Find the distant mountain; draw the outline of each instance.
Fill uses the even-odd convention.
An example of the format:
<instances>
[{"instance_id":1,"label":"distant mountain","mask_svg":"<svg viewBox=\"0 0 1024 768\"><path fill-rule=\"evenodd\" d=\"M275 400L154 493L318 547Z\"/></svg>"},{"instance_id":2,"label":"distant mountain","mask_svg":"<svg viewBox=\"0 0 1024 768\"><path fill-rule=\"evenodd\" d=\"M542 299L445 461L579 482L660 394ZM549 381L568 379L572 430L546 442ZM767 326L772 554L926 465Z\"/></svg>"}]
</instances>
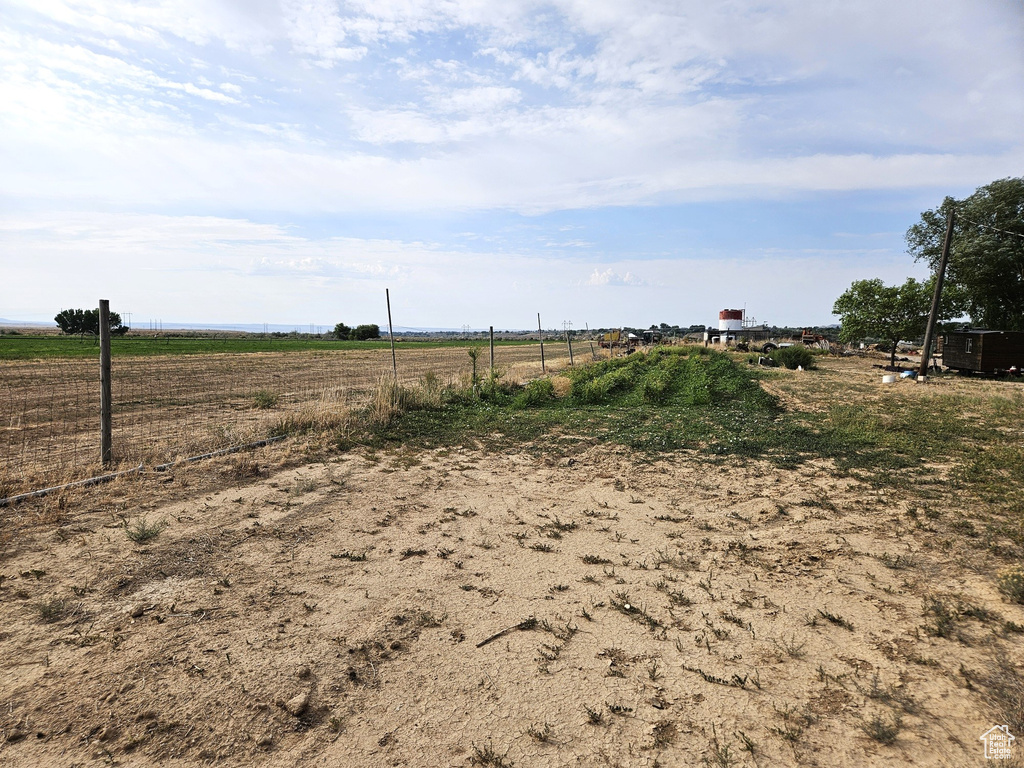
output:
<instances>
[{"instance_id":1,"label":"distant mountain","mask_svg":"<svg viewBox=\"0 0 1024 768\"><path fill-rule=\"evenodd\" d=\"M55 323L51 321L47 322L15 320L4 318L0 318L0 325L22 327L55 327Z\"/></svg>"},{"instance_id":2,"label":"distant mountain","mask_svg":"<svg viewBox=\"0 0 1024 768\"><path fill-rule=\"evenodd\" d=\"M274 333L327 334L333 330L334 325L308 324L220 323L189 323L173 321L146 321L134 321L133 326L138 331L159 330L165 331L178 330L234 331L252 333ZM394 326L395 335L411 335L422 333L478 334L487 332L488 328L455 328L433 327L418 328L405 326ZM52 321L48 322L19 320L0 318L0 326L52 328L56 325ZM387 323L377 323L383 335L387 334ZM522 329L495 328L496 331L518 331Z\"/></svg>"}]
</instances>

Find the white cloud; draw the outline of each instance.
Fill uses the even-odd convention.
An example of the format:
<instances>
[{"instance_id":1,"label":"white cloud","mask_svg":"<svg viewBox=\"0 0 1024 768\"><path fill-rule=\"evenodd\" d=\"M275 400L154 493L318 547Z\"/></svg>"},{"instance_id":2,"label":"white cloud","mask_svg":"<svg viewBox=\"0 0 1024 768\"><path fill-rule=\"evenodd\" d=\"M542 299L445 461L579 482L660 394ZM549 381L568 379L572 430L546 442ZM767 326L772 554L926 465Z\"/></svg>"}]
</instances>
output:
<instances>
[{"instance_id":1,"label":"white cloud","mask_svg":"<svg viewBox=\"0 0 1024 768\"><path fill-rule=\"evenodd\" d=\"M44 216L0 215L0 264L9 283L19 287L5 299L5 315L46 319L63 306L81 306L100 297L110 298L115 309L144 317L210 322L294 322L380 321L384 316L383 289L390 288L397 324L419 327L532 327L539 310L548 323L572 320L575 326L643 325L660 322L713 322L722 307L745 305L757 319L778 324L831 321L831 302L867 267L888 283L902 282L912 272L885 251L771 250L743 258L643 258L601 264L584 257L551 260L482 249L456 252L435 244L413 241L303 236L281 226L228 218L66 213ZM39 263L47 264L47 280L31 279ZM601 294L625 285L631 290Z\"/></svg>"},{"instance_id":2,"label":"white cloud","mask_svg":"<svg viewBox=\"0 0 1024 768\"><path fill-rule=\"evenodd\" d=\"M817 193L914 190L930 204L1024 169L1024 41L1019 4L992 0L856 0L843 4L782 0L711 3L695 0L420 0L145 0L6 0L0 32L0 198L30 212L70 211L35 229L5 230L4 275L15 285L45 285L22 252L47 265L73 264L74 249L125 269L95 276L69 268L62 291L118 285L156 305L167 300L158 289L172 285L175 302L187 297L200 270L213 268L223 281L197 307L244 311L249 279L272 305L271 275L288 282L293 311L331 303L314 286L388 280L416 297L416 305L479 325L498 318L471 318L480 301L470 282L498 281L515 311L581 314L594 296L630 284L641 309L663 314L681 301L736 305L735 283L701 293L690 285L694 275L716 276L731 263L718 252L714 269L676 260L622 260L630 245L605 246L613 238L589 227L585 239L538 231L530 244L559 258L538 262L503 252L502 237L481 212L513 210L529 214L601 208L614 223L626 207L813 196ZM434 224L466 215L454 228L473 230L472 255L444 243L345 239L354 221L385 219L394 212L417 214L396 220ZM771 252L779 262L820 280L829 291L867 260L887 277L895 269L868 252L823 254L820 273L802 252ZM793 303L801 296L766 267L747 268L737 260L733 268ZM237 221L238 212L272 221L317 219L325 237L299 238L287 228ZM161 283L137 267L138 253L152 254L154 269L181 269L192 281ZM169 212L164 218L115 218L80 213L98 209ZM181 219L168 214L182 211L206 215Z\"/></svg>"},{"instance_id":3,"label":"white cloud","mask_svg":"<svg viewBox=\"0 0 1024 768\"><path fill-rule=\"evenodd\" d=\"M639 286L647 284L643 280L637 277L630 272L626 272L622 274L617 273L610 268L601 271L595 268L587 280L583 284L589 286Z\"/></svg>"}]
</instances>

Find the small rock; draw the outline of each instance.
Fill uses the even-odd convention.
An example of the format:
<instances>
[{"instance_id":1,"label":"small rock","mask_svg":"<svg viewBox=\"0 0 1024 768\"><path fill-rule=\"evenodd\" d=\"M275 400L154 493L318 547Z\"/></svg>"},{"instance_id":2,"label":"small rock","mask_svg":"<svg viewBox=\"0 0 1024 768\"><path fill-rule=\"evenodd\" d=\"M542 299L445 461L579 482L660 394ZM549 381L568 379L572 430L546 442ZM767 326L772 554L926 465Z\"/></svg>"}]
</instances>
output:
<instances>
[{"instance_id":1,"label":"small rock","mask_svg":"<svg viewBox=\"0 0 1024 768\"><path fill-rule=\"evenodd\" d=\"M292 715L296 717L300 716L306 709L309 703L310 695L307 691L297 695L285 703L285 709Z\"/></svg>"},{"instance_id":2,"label":"small rock","mask_svg":"<svg viewBox=\"0 0 1024 768\"><path fill-rule=\"evenodd\" d=\"M106 726L97 734L96 739L100 742L116 737L118 733L118 728L112 724Z\"/></svg>"},{"instance_id":3,"label":"small rock","mask_svg":"<svg viewBox=\"0 0 1024 768\"><path fill-rule=\"evenodd\" d=\"M296 676L300 679L305 679L309 677L311 673L311 668L307 665L301 665L296 671Z\"/></svg>"},{"instance_id":4,"label":"small rock","mask_svg":"<svg viewBox=\"0 0 1024 768\"><path fill-rule=\"evenodd\" d=\"M137 618L142 617L146 609L146 605L140 603L133 608L130 614L130 618Z\"/></svg>"},{"instance_id":5,"label":"small rock","mask_svg":"<svg viewBox=\"0 0 1024 768\"><path fill-rule=\"evenodd\" d=\"M269 732L255 735L254 739L257 747L265 748L271 746L273 742L273 735Z\"/></svg>"}]
</instances>

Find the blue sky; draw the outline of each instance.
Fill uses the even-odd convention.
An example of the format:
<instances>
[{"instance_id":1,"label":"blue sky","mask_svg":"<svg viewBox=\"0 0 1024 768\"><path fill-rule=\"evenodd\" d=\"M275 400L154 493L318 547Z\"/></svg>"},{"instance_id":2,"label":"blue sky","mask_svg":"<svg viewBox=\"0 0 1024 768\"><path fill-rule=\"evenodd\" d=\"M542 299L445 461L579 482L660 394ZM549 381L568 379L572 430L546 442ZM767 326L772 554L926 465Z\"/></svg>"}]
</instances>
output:
<instances>
[{"instance_id":1,"label":"blue sky","mask_svg":"<svg viewBox=\"0 0 1024 768\"><path fill-rule=\"evenodd\" d=\"M1024 7L1019 0L875 0L762 2L455 0L149 0L143 3L90 0L0 1L0 318L47 321L63 307L92 306L102 297L136 322L319 324L384 322L384 288L390 289L396 324L414 327L531 327L539 311L549 327L715 323L719 309L744 306L757 320L790 325L830 323L832 302L855 279L879 277L891 283L926 274L905 252L903 236L922 211L998 178L1024 175Z\"/></svg>"}]
</instances>

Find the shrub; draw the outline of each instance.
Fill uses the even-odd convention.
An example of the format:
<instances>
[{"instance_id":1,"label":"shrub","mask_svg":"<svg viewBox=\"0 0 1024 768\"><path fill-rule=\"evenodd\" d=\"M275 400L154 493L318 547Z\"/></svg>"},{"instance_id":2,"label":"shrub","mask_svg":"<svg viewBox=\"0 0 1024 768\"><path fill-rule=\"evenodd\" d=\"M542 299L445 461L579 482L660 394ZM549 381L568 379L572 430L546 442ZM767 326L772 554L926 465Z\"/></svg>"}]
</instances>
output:
<instances>
[{"instance_id":1,"label":"shrub","mask_svg":"<svg viewBox=\"0 0 1024 768\"><path fill-rule=\"evenodd\" d=\"M801 367L807 370L815 367L814 354L808 349L800 344L788 347L782 347L771 352L769 356L779 364L791 370Z\"/></svg>"},{"instance_id":2,"label":"shrub","mask_svg":"<svg viewBox=\"0 0 1024 768\"><path fill-rule=\"evenodd\" d=\"M549 379L538 379L529 382L514 400L514 407L522 408L541 405L555 399L555 392L553 382Z\"/></svg>"},{"instance_id":3,"label":"shrub","mask_svg":"<svg viewBox=\"0 0 1024 768\"><path fill-rule=\"evenodd\" d=\"M1012 601L1018 603L1024 603L1024 568L1018 565L1002 570L997 577L997 583L999 590L1005 594Z\"/></svg>"},{"instance_id":4,"label":"shrub","mask_svg":"<svg viewBox=\"0 0 1024 768\"><path fill-rule=\"evenodd\" d=\"M124 527L126 534L131 541L140 544L146 543L156 538L169 524L164 520L151 523L144 517L136 519L132 524L125 520Z\"/></svg>"}]
</instances>

